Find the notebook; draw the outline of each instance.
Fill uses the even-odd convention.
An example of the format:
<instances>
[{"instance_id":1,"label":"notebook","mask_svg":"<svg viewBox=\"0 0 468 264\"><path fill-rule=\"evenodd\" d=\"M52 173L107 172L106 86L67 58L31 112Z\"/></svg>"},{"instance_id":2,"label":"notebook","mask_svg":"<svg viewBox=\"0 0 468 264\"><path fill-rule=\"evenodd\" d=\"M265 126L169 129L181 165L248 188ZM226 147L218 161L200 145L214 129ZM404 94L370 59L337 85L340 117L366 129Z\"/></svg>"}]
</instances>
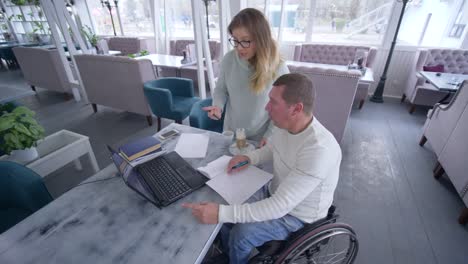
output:
<instances>
[{"instance_id":1,"label":"notebook","mask_svg":"<svg viewBox=\"0 0 468 264\"><path fill-rule=\"evenodd\" d=\"M125 184L159 208L164 207L184 197L204 185L207 180L204 176L191 167L186 161L173 151L162 155L134 166L109 146L107 146L111 154L112 159L121 174Z\"/></svg>"},{"instance_id":2,"label":"notebook","mask_svg":"<svg viewBox=\"0 0 468 264\"><path fill-rule=\"evenodd\" d=\"M161 150L161 142L154 137L150 136L148 137L140 138L140 139L126 143L119 148L120 153L129 161L132 161L141 157Z\"/></svg>"},{"instance_id":3,"label":"notebook","mask_svg":"<svg viewBox=\"0 0 468 264\"><path fill-rule=\"evenodd\" d=\"M211 179L205 183L225 199L224 200L230 204L242 204L257 191L270 181L272 179L273 175L256 167L251 165L241 171L229 174L227 172L227 165L232 157L224 155L203 167L196 169Z\"/></svg>"}]
</instances>

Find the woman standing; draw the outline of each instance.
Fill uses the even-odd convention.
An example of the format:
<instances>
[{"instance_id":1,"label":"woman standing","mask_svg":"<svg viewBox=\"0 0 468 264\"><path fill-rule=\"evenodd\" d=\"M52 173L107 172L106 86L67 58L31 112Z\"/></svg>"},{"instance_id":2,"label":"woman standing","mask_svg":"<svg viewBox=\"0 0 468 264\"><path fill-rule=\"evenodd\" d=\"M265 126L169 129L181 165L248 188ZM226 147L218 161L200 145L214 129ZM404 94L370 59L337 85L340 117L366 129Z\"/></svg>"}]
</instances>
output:
<instances>
[{"instance_id":1,"label":"woman standing","mask_svg":"<svg viewBox=\"0 0 468 264\"><path fill-rule=\"evenodd\" d=\"M268 94L275 79L289 71L285 63L280 57L278 48L271 34L269 23L261 12L252 8L248 8L239 12L233 19L228 27L231 37L228 42L236 49L229 52L224 56L221 65L221 69L214 93L212 106L203 108L211 119L219 119L225 105L224 130L234 131L238 128L244 128L248 139L260 141L260 147L266 143L266 138L270 136L272 127L268 114L264 109L269 99Z\"/></svg>"}]
</instances>

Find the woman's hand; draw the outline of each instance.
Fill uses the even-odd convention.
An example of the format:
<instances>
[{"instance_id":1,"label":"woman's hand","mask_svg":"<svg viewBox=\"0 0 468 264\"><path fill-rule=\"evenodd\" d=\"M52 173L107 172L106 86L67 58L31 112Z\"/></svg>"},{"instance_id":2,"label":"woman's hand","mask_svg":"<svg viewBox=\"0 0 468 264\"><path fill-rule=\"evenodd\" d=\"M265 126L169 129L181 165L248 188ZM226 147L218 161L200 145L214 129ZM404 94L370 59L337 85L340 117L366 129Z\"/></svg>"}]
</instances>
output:
<instances>
[{"instance_id":1,"label":"woman's hand","mask_svg":"<svg viewBox=\"0 0 468 264\"><path fill-rule=\"evenodd\" d=\"M259 143L258 148L261 148L267 144L267 138L262 138L260 142Z\"/></svg>"},{"instance_id":2,"label":"woman's hand","mask_svg":"<svg viewBox=\"0 0 468 264\"><path fill-rule=\"evenodd\" d=\"M219 120L220 119L222 115L222 111L219 107L215 106L206 106L208 107L203 107L202 110L206 111L208 113L208 117L211 119L215 120Z\"/></svg>"}]
</instances>

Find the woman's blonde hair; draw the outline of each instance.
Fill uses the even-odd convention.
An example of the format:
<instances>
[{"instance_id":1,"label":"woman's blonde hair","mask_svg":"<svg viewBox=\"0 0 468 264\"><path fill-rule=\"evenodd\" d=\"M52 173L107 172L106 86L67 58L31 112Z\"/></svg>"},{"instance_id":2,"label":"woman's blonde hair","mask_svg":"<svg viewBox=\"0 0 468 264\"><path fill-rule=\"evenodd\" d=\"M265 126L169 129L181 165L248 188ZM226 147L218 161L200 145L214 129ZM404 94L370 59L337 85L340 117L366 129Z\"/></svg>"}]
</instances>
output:
<instances>
[{"instance_id":1,"label":"woman's blonde hair","mask_svg":"<svg viewBox=\"0 0 468 264\"><path fill-rule=\"evenodd\" d=\"M266 87L267 83L275 79L276 72L281 60L276 43L273 39L272 36L269 23L261 12L253 8L247 8L240 11L232 20L228 27L229 32L231 35L234 30L238 28L243 27L249 32L256 47L256 54L248 61L254 68L254 73L250 78L250 88L257 94L263 91Z\"/></svg>"}]
</instances>

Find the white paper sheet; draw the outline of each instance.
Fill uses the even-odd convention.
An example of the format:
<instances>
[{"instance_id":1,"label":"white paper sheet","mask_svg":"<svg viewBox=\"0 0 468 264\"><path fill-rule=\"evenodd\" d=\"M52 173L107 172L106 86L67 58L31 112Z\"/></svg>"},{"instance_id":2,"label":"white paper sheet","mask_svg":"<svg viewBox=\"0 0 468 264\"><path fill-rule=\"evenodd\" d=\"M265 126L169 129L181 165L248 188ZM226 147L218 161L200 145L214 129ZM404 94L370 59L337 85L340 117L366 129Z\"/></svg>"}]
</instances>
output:
<instances>
[{"instance_id":1,"label":"white paper sheet","mask_svg":"<svg viewBox=\"0 0 468 264\"><path fill-rule=\"evenodd\" d=\"M204 167L202 167L198 168L198 170L211 179L215 178L216 176L227 172L227 166L232 157L225 155L224 155L219 158L211 162Z\"/></svg>"},{"instance_id":2,"label":"white paper sheet","mask_svg":"<svg viewBox=\"0 0 468 264\"><path fill-rule=\"evenodd\" d=\"M242 204L251 196L263 186L272 179L273 175L254 166L249 166L248 168L236 173L227 174L226 171L217 175L206 183L209 186L219 194L230 204ZM225 169L227 166L226 162Z\"/></svg>"},{"instance_id":3,"label":"white paper sheet","mask_svg":"<svg viewBox=\"0 0 468 264\"><path fill-rule=\"evenodd\" d=\"M209 135L205 134L182 133L180 136L175 148L175 150L181 157L186 158L203 158L206 156L209 139Z\"/></svg>"}]
</instances>

